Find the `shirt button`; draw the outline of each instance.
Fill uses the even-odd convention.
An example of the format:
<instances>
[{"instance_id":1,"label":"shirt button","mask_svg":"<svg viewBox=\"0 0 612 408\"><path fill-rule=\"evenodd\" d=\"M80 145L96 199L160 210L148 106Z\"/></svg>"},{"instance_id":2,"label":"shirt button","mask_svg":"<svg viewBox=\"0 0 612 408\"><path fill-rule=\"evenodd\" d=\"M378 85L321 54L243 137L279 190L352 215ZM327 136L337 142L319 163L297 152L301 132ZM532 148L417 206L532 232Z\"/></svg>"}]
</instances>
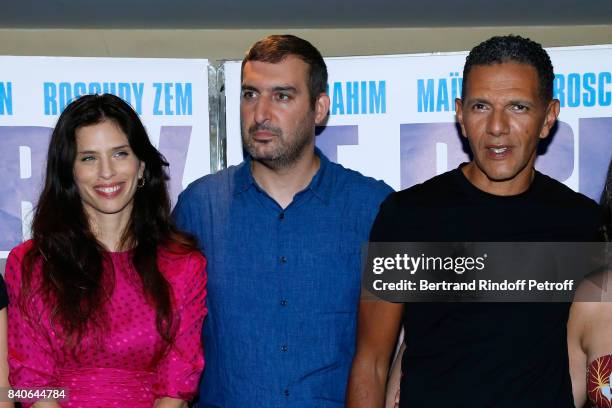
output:
<instances>
[{"instance_id":1,"label":"shirt button","mask_svg":"<svg viewBox=\"0 0 612 408\"><path fill-rule=\"evenodd\" d=\"M289 390L287 389L286 388L283 392L283 393L285 396L289 396Z\"/></svg>"},{"instance_id":2,"label":"shirt button","mask_svg":"<svg viewBox=\"0 0 612 408\"><path fill-rule=\"evenodd\" d=\"M286 345L282 345L280 349L282 353L283 352L287 352L288 351L288 347Z\"/></svg>"},{"instance_id":3,"label":"shirt button","mask_svg":"<svg viewBox=\"0 0 612 408\"><path fill-rule=\"evenodd\" d=\"M288 302L288 301L284 299L280 301L280 305L283 306L287 306Z\"/></svg>"},{"instance_id":4,"label":"shirt button","mask_svg":"<svg viewBox=\"0 0 612 408\"><path fill-rule=\"evenodd\" d=\"M284 213L285 212L281 212L280 214L279 212L278 218L281 220L283 220L285 216Z\"/></svg>"},{"instance_id":5,"label":"shirt button","mask_svg":"<svg viewBox=\"0 0 612 408\"><path fill-rule=\"evenodd\" d=\"M285 263L287 263L287 258L285 256L281 256L280 258L280 262L284 264Z\"/></svg>"}]
</instances>

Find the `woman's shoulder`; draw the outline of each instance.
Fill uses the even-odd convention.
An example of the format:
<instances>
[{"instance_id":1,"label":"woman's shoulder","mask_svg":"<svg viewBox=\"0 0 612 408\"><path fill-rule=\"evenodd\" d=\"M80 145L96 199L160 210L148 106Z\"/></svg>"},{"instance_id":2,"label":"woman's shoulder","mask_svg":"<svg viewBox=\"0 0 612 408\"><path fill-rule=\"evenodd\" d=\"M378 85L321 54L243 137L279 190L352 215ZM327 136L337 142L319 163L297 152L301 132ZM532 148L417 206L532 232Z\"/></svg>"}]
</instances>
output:
<instances>
[{"instance_id":1,"label":"woman's shoulder","mask_svg":"<svg viewBox=\"0 0 612 408\"><path fill-rule=\"evenodd\" d=\"M32 240L31 239L21 243L12 249L9 254L9 258L13 258L13 259L21 261L24 257L32 248L34 244Z\"/></svg>"},{"instance_id":2,"label":"woman's shoulder","mask_svg":"<svg viewBox=\"0 0 612 408\"><path fill-rule=\"evenodd\" d=\"M18 279L21 274L21 266L25 257L32 249L34 244L32 240L28 240L23 242L11 250L7 258L6 264L5 275L6 280Z\"/></svg>"},{"instance_id":3,"label":"woman's shoulder","mask_svg":"<svg viewBox=\"0 0 612 408\"><path fill-rule=\"evenodd\" d=\"M19 292L22 286L24 261L28 253L33 249L34 244L31 239L20 244L12 249L7 257L4 274L4 278L9 294L15 296L15 294ZM41 263L39 259L33 259L32 269L29 276L27 286L32 287L39 285L41 277Z\"/></svg>"},{"instance_id":4,"label":"woman's shoulder","mask_svg":"<svg viewBox=\"0 0 612 408\"><path fill-rule=\"evenodd\" d=\"M158 247L158 266L167 279L171 280L183 278L190 279L194 277L205 273L206 261L202 253L195 249L186 248L178 244L170 244Z\"/></svg>"}]
</instances>

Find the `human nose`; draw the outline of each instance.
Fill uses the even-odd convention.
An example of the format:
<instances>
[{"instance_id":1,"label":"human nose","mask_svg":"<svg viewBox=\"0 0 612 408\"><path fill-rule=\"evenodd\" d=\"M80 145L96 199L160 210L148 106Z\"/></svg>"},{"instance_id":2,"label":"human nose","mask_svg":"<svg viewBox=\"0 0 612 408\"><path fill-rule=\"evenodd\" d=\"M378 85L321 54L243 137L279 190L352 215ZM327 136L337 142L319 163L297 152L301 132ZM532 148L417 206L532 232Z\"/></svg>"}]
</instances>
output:
<instances>
[{"instance_id":1,"label":"human nose","mask_svg":"<svg viewBox=\"0 0 612 408\"><path fill-rule=\"evenodd\" d=\"M260 124L264 123L270 119L271 111L270 101L266 98L262 96L256 101L254 109L254 119L256 123Z\"/></svg>"},{"instance_id":2,"label":"human nose","mask_svg":"<svg viewBox=\"0 0 612 408\"><path fill-rule=\"evenodd\" d=\"M487 123L487 132L494 136L498 136L502 135L507 134L509 130L509 126L508 119L506 113L502 110L494 109L489 116Z\"/></svg>"},{"instance_id":3,"label":"human nose","mask_svg":"<svg viewBox=\"0 0 612 408\"><path fill-rule=\"evenodd\" d=\"M111 158L101 158L99 162L99 171L100 177L104 179L108 179L112 178L115 174L115 170L114 165Z\"/></svg>"}]
</instances>

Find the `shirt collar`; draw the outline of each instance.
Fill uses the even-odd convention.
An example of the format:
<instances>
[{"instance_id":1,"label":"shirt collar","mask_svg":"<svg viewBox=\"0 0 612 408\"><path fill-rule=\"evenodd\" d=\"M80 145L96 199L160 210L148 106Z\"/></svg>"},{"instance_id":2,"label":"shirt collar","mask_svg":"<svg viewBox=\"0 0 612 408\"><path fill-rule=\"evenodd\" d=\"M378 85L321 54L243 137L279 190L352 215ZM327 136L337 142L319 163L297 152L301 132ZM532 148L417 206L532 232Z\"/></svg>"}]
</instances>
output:
<instances>
[{"instance_id":1,"label":"shirt collar","mask_svg":"<svg viewBox=\"0 0 612 408\"><path fill-rule=\"evenodd\" d=\"M327 173L329 173L330 162L328 158L321 152L319 148L315 147L315 153L320 159L320 166L305 190L310 190L318 198L326 204L330 202L333 181ZM236 184L235 195L242 193L252 187L259 189L259 188L252 174L251 166L252 158L248 154L244 161L238 167L236 174Z\"/></svg>"},{"instance_id":2,"label":"shirt collar","mask_svg":"<svg viewBox=\"0 0 612 408\"><path fill-rule=\"evenodd\" d=\"M330 160L315 146L315 153L320 157L320 166L307 188L311 190L314 194L317 197L326 204L328 204L331 198L331 196L333 181L330 174Z\"/></svg>"},{"instance_id":3,"label":"shirt collar","mask_svg":"<svg viewBox=\"0 0 612 408\"><path fill-rule=\"evenodd\" d=\"M257 186L251 172L251 165L252 159L250 155L246 155L245 159L238 165L238 169L236 171L235 182L235 186L234 194L236 195L246 191L252 186Z\"/></svg>"}]
</instances>

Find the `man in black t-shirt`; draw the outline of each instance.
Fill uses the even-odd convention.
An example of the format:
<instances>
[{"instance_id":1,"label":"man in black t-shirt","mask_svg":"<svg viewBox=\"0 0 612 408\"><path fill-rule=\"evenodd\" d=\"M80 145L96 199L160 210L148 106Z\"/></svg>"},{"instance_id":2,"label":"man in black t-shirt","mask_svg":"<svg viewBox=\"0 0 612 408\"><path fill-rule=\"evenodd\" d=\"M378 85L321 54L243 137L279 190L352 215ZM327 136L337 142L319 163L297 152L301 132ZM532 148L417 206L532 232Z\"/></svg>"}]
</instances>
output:
<instances>
[{"instance_id":1,"label":"man in black t-shirt","mask_svg":"<svg viewBox=\"0 0 612 408\"><path fill-rule=\"evenodd\" d=\"M601 220L598 208L594 202L534 169L538 141L547 137L559 113L559 101L552 98L553 70L549 57L538 43L516 36L492 37L474 48L467 57L463 75L462 99L456 101L457 118L472 150L472 161L424 183L391 195L382 205L370 236L370 242L412 242L461 241L470 242L525 241L529 242L590 241L597 239ZM403 356L400 407L573 407L566 344L566 324L569 305L558 303L395 303L365 300L360 301L357 347L347 393L347 407L383 407L389 361L403 315L406 348Z\"/></svg>"}]
</instances>

